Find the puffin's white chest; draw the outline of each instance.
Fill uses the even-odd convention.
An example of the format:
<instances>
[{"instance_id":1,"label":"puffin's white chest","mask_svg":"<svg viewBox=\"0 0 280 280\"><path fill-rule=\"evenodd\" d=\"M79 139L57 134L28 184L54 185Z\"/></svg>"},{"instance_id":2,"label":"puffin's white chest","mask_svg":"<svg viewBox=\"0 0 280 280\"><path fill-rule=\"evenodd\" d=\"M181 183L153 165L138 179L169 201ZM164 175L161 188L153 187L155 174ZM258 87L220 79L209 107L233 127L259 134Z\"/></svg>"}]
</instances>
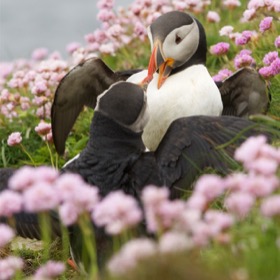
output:
<instances>
[{"instance_id":1,"label":"puffin's white chest","mask_svg":"<svg viewBox=\"0 0 280 280\"><path fill-rule=\"evenodd\" d=\"M196 65L170 76L164 83L160 89L157 89L158 74L156 72L153 79L150 83L147 89L147 99L150 115L149 121L143 132L143 140L146 146L151 150L155 150L157 147L169 126L173 121L181 117L196 115L212 115L217 116L221 114L223 106L219 90L218 89L205 66L201 65Z\"/></svg>"}]
</instances>

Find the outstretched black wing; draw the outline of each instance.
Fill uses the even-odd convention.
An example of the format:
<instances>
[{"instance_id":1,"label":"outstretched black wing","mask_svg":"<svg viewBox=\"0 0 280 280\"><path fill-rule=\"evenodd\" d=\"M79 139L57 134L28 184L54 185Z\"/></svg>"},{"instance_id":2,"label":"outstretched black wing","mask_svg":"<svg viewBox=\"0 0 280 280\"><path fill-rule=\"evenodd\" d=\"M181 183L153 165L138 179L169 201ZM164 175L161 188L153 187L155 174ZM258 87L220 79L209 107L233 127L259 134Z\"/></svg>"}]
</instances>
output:
<instances>
[{"instance_id":1,"label":"outstretched black wing","mask_svg":"<svg viewBox=\"0 0 280 280\"><path fill-rule=\"evenodd\" d=\"M65 143L69 133L73 126L84 105L93 108L95 108L97 97L114 83L121 80L126 80L131 75L140 70L130 70L114 72L99 58L91 58L81 63L72 69L61 81L56 90L51 112L52 130L53 138L56 149L59 154L63 154L65 149Z\"/></svg>"},{"instance_id":2,"label":"outstretched black wing","mask_svg":"<svg viewBox=\"0 0 280 280\"><path fill-rule=\"evenodd\" d=\"M249 115L256 114L266 113L269 106L270 100L269 88L264 80L257 71L253 68L246 67L239 70L229 77L222 82L216 84L219 88L224 106L223 110L222 115L232 115L240 117L248 117Z\"/></svg>"},{"instance_id":3,"label":"outstretched black wing","mask_svg":"<svg viewBox=\"0 0 280 280\"><path fill-rule=\"evenodd\" d=\"M197 176L207 167L212 168L222 174L226 174L235 162L231 157L235 149L249 136L259 134L262 132L260 125L246 119L230 116L215 117L207 116L194 116L192 117L180 118L172 123L157 150L156 155L161 175L164 180L165 185L180 189L190 189L192 184ZM172 193L176 193L173 189Z\"/></svg>"}]
</instances>

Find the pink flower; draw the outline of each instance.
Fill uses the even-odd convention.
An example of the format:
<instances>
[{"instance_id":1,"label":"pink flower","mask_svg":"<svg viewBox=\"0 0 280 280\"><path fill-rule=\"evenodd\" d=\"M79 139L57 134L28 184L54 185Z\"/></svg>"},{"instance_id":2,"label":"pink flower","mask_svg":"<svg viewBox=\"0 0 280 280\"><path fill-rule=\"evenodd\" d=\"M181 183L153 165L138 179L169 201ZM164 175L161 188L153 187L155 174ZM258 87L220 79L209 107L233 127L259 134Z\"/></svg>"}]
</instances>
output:
<instances>
[{"instance_id":1,"label":"pink flower","mask_svg":"<svg viewBox=\"0 0 280 280\"><path fill-rule=\"evenodd\" d=\"M254 204L255 200L254 196L248 193L242 192L236 192L231 194L225 199L224 203L226 208L231 212L241 218L245 218L248 214Z\"/></svg>"},{"instance_id":2,"label":"pink flower","mask_svg":"<svg viewBox=\"0 0 280 280\"><path fill-rule=\"evenodd\" d=\"M34 280L38 280L55 278L64 273L65 269L65 264L61 262L52 261L48 261L48 262L39 268L36 272L33 278Z\"/></svg>"},{"instance_id":3,"label":"pink flower","mask_svg":"<svg viewBox=\"0 0 280 280\"><path fill-rule=\"evenodd\" d=\"M243 12L243 16L241 20L241 21L246 22L247 22L253 19L256 15L256 9L250 8L252 9L248 9Z\"/></svg>"},{"instance_id":4,"label":"pink flower","mask_svg":"<svg viewBox=\"0 0 280 280\"><path fill-rule=\"evenodd\" d=\"M208 202L205 196L201 194L197 193L195 193L188 199L186 204L187 208L196 210L201 211L201 212L205 210L207 206L207 202Z\"/></svg>"},{"instance_id":5,"label":"pink flower","mask_svg":"<svg viewBox=\"0 0 280 280\"><path fill-rule=\"evenodd\" d=\"M22 209L22 196L17 193L13 191L9 190L5 190L0 193L0 216L4 216L9 217L16 213L20 212Z\"/></svg>"},{"instance_id":6,"label":"pink flower","mask_svg":"<svg viewBox=\"0 0 280 280\"><path fill-rule=\"evenodd\" d=\"M213 235L212 230L206 222L202 221L200 221L192 226L191 230L192 232L192 239L195 245L202 247L208 245L209 242L212 235Z\"/></svg>"},{"instance_id":7,"label":"pink flower","mask_svg":"<svg viewBox=\"0 0 280 280\"><path fill-rule=\"evenodd\" d=\"M280 36L276 37L276 38L274 42L274 44L276 48L280 48Z\"/></svg>"},{"instance_id":8,"label":"pink flower","mask_svg":"<svg viewBox=\"0 0 280 280\"><path fill-rule=\"evenodd\" d=\"M114 275L123 275L138 265L136 264L140 261L150 257L156 254L157 248L155 242L149 239L145 238L135 239L130 241L125 244L117 254L112 257L108 264L108 268L110 272Z\"/></svg>"},{"instance_id":9,"label":"pink flower","mask_svg":"<svg viewBox=\"0 0 280 280\"><path fill-rule=\"evenodd\" d=\"M35 127L35 131L40 135L47 135L51 130L51 124L46 123L45 121L41 120L39 124Z\"/></svg>"},{"instance_id":10,"label":"pink flower","mask_svg":"<svg viewBox=\"0 0 280 280\"><path fill-rule=\"evenodd\" d=\"M263 157L260 157L251 162L248 162L245 166L248 171L268 176L275 174L278 168L278 164L275 160Z\"/></svg>"},{"instance_id":11,"label":"pink flower","mask_svg":"<svg viewBox=\"0 0 280 280\"><path fill-rule=\"evenodd\" d=\"M217 23L215 22L220 22L220 17L218 13L214 11L208 11L207 16L207 21L210 22Z\"/></svg>"},{"instance_id":12,"label":"pink flower","mask_svg":"<svg viewBox=\"0 0 280 280\"><path fill-rule=\"evenodd\" d=\"M9 243L11 242L15 235L15 234L12 228L5 224L0 224L0 248L1 248L5 246Z\"/></svg>"},{"instance_id":13,"label":"pink flower","mask_svg":"<svg viewBox=\"0 0 280 280\"><path fill-rule=\"evenodd\" d=\"M259 29L261 33L262 33L270 29L272 25L272 23L273 17L266 17L260 22L259 27Z\"/></svg>"},{"instance_id":14,"label":"pink flower","mask_svg":"<svg viewBox=\"0 0 280 280\"><path fill-rule=\"evenodd\" d=\"M29 188L23 193L24 209L28 212L37 212L50 210L55 208L58 206L60 199L56 190L49 183L45 182L36 182L33 186Z\"/></svg>"},{"instance_id":15,"label":"pink flower","mask_svg":"<svg viewBox=\"0 0 280 280\"><path fill-rule=\"evenodd\" d=\"M174 253L191 249L193 247L193 243L190 237L183 233L177 232L168 232L161 236L161 237L159 241L159 251L162 253Z\"/></svg>"},{"instance_id":16,"label":"pink flower","mask_svg":"<svg viewBox=\"0 0 280 280\"><path fill-rule=\"evenodd\" d=\"M235 39L235 44L238 45L244 45L248 43L251 39L254 34L254 32L252 31L246 30L242 32L241 35L237 36Z\"/></svg>"},{"instance_id":17,"label":"pink flower","mask_svg":"<svg viewBox=\"0 0 280 280\"><path fill-rule=\"evenodd\" d=\"M229 50L230 45L229 43L221 42L219 43L215 44L217 45L212 45L210 48L210 53L214 55L222 55L226 54Z\"/></svg>"},{"instance_id":18,"label":"pink flower","mask_svg":"<svg viewBox=\"0 0 280 280\"><path fill-rule=\"evenodd\" d=\"M57 189L60 198L63 203L71 203L74 207L74 208L78 210L80 215L84 211L90 212L94 209L99 200L98 190L96 187L86 184L80 176L76 174L71 174L65 173L58 178L55 183L55 188Z\"/></svg>"},{"instance_id":19,"label":"pink flower","mask_svg":"<svg viewBox=\"0 0 280 280\"><path fill-rule=\"evenodd\" d=\"M65 226L69 226L77 222L80 212L73 203L65 202L67 203L63 203L60 207L59 205L58 213L59 211L59 216L62 222Z\"/></svg>"},{"instance_id":20,"label":"pink flower","mask_svg":"<svg viewBox=\"0 0 280 280\"><path fill-rule=\"evenodd\" d=\"M38 60L36 61L42 60L46 58L48 54L48 49L44 48L37 48L39 49L35 49L32 53L32 59L34 60Z\"/></svg>"},{"instance_id":21,"label":"pink flower","mask_svg":"<svg viewBox=\"0 0 280 280\"><path fill-rule=\"evenodd\" d=\"M228 8L231 9L232 9L241 5L240 1L238 0L223 0L223 5Z\"/></svg>"},{"instance_id":22,"label":"pink flower","mask_svg":"<svg viewBox=\"0 0 280 280\"><path fill-rule=\"evenodd\" d=\"M42 182L53 183L59 175L58 171L53 168L45 166L43 166L35 168L27 166L24 166L15 172L15 174L10 178L9 183L9 188L15 190L19 191L23 191L27 189L37 182Z\"/></svg>"},{"instance_id":23,"label":"pink flower","mask_svg":"<svg viewBox=\"0 0 280 280\"><path fill-rule=\"evenodd\" d=\"M224 179L225 187L226 189L232 191L239 191L244 189L243 187L245 186L248 176L247 174L241 173L233 173L229 175Z\"/></svg>"},{"instance_id":24,"label":"pink flower","mask_svg":"<svg viewBox=\"0 0 280 280\"><path fill-rule=\"evenodd\" d=\"M221 69L216 75L212 77L215 82L219 82L224 80L230 76L232 75L232 71L231 71L227 69Z\"/></svg>"},{"instance_id":25,"label":"pink flower","mask_svg":"<svg viewBox=\"0 0 280 280\"><path fill-rule=\"evenodd\" d=\"M14 132L10 134L8 138L7 143L10 146L15 146L21 143L22 139L21 134L20 132Z\"/></svg>"},{"instance_id":26,"label":"pink flower","mask_svg":"<svg viewBox=\"0 0 280 280\"><path fill-rule=\"evenodd\" d=\"M13 256L9 256L3 259L0 259L0 279L3 280L7 280L12 279L17 270L22 270L24 263L22 259L18 257Z\"/></svg>"},{"instance_id":27,"label":"pink flower","mask_svg":"<svg viewBox=\"0 0 280 280\"><path fill-rule=\"evenodd\" d=\"M260 75L265 79L269 79L273 77L274 76L273 69L269 66L265 66L261 68L260 68L258 72L259 72Z\"/></svg>"},{"instance_id":28,"label":"pink flower","mask_svg":"<svg viewBox=\"0 0 280 280\"><path fill-rule=\"evenodd\" d=\"M234 219L232 215L227 213L222 212L217 210L213 210L211 209L207 211L206 211L204 215L204 219L209 225L214 226L215 226L218 233L219 233L224 230L229 228L230 227L234 224Z\"/></svg>"},{"instance_id":29,"label":"pink flower","mask_svg":"<svg viewBox=\"0 0 280 280\"><path fill-rule=\"evenodd\" d=\"M201 211L194 209L188 208L184 210L178 217L177 222L174 228L179 230L187 232L191 230L191 229L195 224L201 220L201 215L202 215Z\"/></svg>"},{"instance_id":30,"label":"pink flower","mask_svg":"<svg viewBox=\"0 0 280 280\"><path fill-rule=\"evenodd\" d=\"M256 10L265 6L265 4L264 0L250 0L248 4L248 8L251 9L256 9Z\"/></svg>"},{"instance_id":31,"label":"pink flower","mask_svg":"<svg viewBox=\"0 0 280 280\"><path fill-rule=\"evenodd\" d=\"M228 36L233 32L234 28L232 26L228 25L223 27L222 27L219 32L219 35L222 36Z\"/></svg>"},{"instance_id":32,"label":"pink flower","mask_svg":"<svg viewBox=\"0 0 280 280\"><path fill-rule=\"evenodd\" d=\"M242 143L238 149L236 149L234 156L235 159L243 163L250 162L254 161L259 155L261 148L266 142L267 141L265 136L261 135L257 136L256 136L248 138L245 142Z\"/></svg>"},{"instance_id":33,"label":"pink flower","mask_svg":"<svg viewBox=\"0 0 280 280\"><path fill-rule=\"evenodd\" d=\"M164 201L166 201L167 200L169 196L169 192L168 188L163 187L159 187L161 188L151 185L146 187L145 187L142 193L142 200L145 206L151 206L158 205Z\"/></svg>"},{"instance_id":34,"label":"pink flower","mask_svg":"<svg viewBox=\"0 0 280 280\"><path fill-rule=\"evenodd\" d=\"M133 227L141 221L142 217L142 213L138 205L136 200L132 197L123 193L122 191L116 191L112 192L108 195L98 204L93 212L92 217L97 226L104 226L107 233L114 235L118 234L129 228Z\"/></svg>"},{"instance_id":35,"label":"pink flower","mask_svg":"<svg viewBox=\"0 0 280 280\"><path fill-rule=\"evenodd\" d=\"M272 217L278 215L280 215L280 195L278 194L279 195L274 195L267 198L263 200L262 204L260 209L262 214L263 215L267 217Z\"/></svg>"},{"instance_id":36,"label":"pink flower","mask_svg":"<svg viewBox=\"0 0 280 280\"><path fill-rule=\"evenodd\" d=\"M243 49L245 50L241 50L240 53L235 56L234 60L234 64L237 70L238 69L246 66L250 66L255 63L255 60L252 58L251 53L253 53L249 50Z\"/></svg>"},{"instance_id":37,"label":"pink flower","mask_svg":"<svg viewBox=\"0 0 280 280\"><path fill-rule=\"evenodd\" d=\"M81 47L81 44L77 42L71 42L73 43L69 43L66 47L67 52L70 54L71 54Z\"/></svg>"},{"instance_id":38,"label":"pink flower","mask_svg":"<svg viewBox=\"0 0 280 280\"><path fill-rule=\"evenodd\" d=\"M223 192L225 188L223 181L218 175L212 174L205 174L207 175L202 175L198 180L195 185L195 194L199 194L203 196L208 200L206 201L211 201L216 198L220 196Z\"/></svg>"},{"instance_id":39,"label":"pink flower","mask_svg":"<svg viewBox=\"0 0 280 280\"><path fill-rule=\"evenodd\" d=\"M270 52L269 52L265 55L263 59L263 63L266 65L272 65L270 64L278 58L278 52L276 51L272 51Z\"/></svg>"}]
</instances>

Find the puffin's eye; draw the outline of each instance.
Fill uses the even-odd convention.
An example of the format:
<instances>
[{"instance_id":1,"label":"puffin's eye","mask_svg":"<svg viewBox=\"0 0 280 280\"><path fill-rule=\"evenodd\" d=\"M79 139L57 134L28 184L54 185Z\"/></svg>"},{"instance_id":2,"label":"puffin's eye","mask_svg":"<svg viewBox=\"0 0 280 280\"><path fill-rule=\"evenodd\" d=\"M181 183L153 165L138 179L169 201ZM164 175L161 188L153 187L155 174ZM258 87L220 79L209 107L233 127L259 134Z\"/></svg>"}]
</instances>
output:
<instances>
[{"instance_id":1,"label":"puffin's eye","mask_svg":"<svg viewBox=\"0 0 280 280\"><path fill-rule=\"evenodd\" d=\"M175 43L178 44L182 41L182 38L177 34L176 33Z\"/></svg>"}]
</instances>

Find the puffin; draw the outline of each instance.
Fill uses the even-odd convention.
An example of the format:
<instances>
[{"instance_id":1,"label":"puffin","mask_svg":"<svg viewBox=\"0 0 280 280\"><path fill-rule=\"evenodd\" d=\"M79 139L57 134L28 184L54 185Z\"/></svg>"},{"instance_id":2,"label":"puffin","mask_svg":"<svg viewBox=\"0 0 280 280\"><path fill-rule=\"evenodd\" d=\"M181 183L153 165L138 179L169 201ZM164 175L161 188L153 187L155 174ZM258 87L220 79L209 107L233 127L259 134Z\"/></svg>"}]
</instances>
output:
<instances>
[{"instance_id":1,"label":"puffin","mask_svg":"<svg viewBox=\"0 0 280 280\"><path fill-rule=\"evenodd\" d=\"M191 189L197 177L208 168L214 169L221 174L226 174L232 170L232 160L228 160L233 154L236 148L248 137L253 135L264 134L271 140L270 132L264 126L249 120L233 116L208 116L202 115L178 118L172 122L158 147L155 151L146 151L142 136L144 130L149 121L150 113L146 94L143 88L136 84L124 81L119 81L111 86L103 93L98 96L94 115L91 122L89 141L80 155L62 169L61 173L73 173L78 174L88 183L98 187L101 198L116 190L121 190L140 201L141 193L144 187L148 185L165 186L170 190L171 199L181 198ZM37 215L30 213L20 213L15 216L15 223L19 234L31 238L37 237L40 232ZM81 233L79 227L75 225L69 228L71 251L76 264L82 264L85 269L89 269L88 257L83 250L81 242ZM112 244L112 238L106 234L103 228L97 228L93 223L97 248L98 263L101 268L105 263ZM55 231L56 236L59 236L59 220L56 213L51 213L52 227ZM8 170L7 179L13 172ZM1 190L6 189L2 185Z\"/></svg>"},{"instance_id":2,"label":"puffin","mask_svg":"<svg viewBox=\"0 0 280 280\"><path fill-rule=\"evenodd\" d=\"M155 150L172 121L179 117L195 115L235 115L241 117L246 117L251 113L262 113L267 106L266 86L264 81L259 76L253 75L248 70L234 74L224 82L216 84L212 79L206 67L206 58L207 50L205 30L200 22L188 13L172 11L157 18L148 28L148 33L151 44L152 52L147 70L140 71L140 69L119 71L114 72L99 58L91 58L74 67L61 81L56 90L51 112L52 130L53 138L56 151L60 154L64 153L66 140L76 120L84 105L94 109L96 105L97 97L117 81L124 80L142 85L147 87L146 93L150 112L150 120L143 133L143 140L148 149ZM254 86L254 77L258 79L259 88ZM255 102L259 100L265 100L261 103ZM253 83L246 83L247 79ZM228 111L228 107L233 108ZM236 92L239 92L237 98Z\"/></svg>"}]
</instances>

